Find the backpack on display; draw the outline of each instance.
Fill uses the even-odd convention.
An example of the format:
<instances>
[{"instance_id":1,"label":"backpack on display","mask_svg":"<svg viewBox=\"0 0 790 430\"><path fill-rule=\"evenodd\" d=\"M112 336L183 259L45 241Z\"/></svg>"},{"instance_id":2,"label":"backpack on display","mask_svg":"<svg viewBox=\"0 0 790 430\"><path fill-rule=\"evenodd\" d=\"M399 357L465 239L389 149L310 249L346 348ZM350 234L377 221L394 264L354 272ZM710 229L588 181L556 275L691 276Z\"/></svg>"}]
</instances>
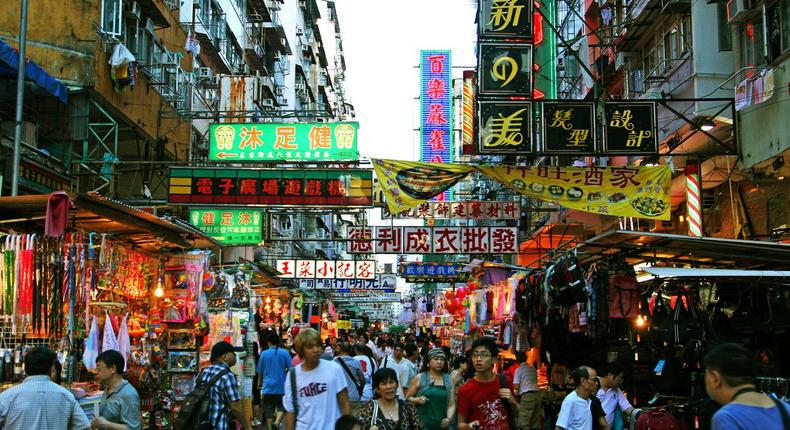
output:
<instances>
[{"instance_id":1,"label":"backpack on display","mask_svg":"<svg viewBox=\"0 0 790 430\"><path fill-rule=\"evenodd\" d=\"M620 272L609 277L609 318L616 318L635 319L638 313L640 293L638 287L638 282L632 274L627 272Z\"/></svg>"},{"instance_id":2,"label":"backpack on display","mask_svg":"<svg viewBox=\"0 0 790 430\"><path fill-rule=\"evenodd\" d=\"M638 416L636 420L635 430L683 430L683 428L678 420L668 411L665 409L661 408L659 409L643 411Z\"/></svg>"},{"instance_id":3,"label":"backpack on display","mask_svg":"<svg viewBox=\"0 0 790 430\"><path fill-rule=\"evenodd\" d=\"M208 428L205 422L208 416L209 398L210 400L209 391L221 377L230 371L226 369L220 372L216 375L207 383L200 383L184 400L177 417L177 423L175 428L179 430L188 430ZM199 375L198 382L201 379Z\"/></svg>"}]
</instances>

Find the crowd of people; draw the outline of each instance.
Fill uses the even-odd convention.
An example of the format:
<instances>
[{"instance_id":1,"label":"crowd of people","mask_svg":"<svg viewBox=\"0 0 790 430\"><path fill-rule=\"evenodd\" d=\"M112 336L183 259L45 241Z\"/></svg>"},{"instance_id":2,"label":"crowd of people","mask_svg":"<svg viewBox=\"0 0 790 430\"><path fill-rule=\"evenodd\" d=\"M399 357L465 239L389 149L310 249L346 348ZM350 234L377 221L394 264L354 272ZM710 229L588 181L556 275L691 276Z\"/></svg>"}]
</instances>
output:
<instances>
[{"instance_id":1,"label":"crowd of people","mask_svg":"<svg viewBox=\"0 0 790 430\"><path fill-rule=\"evenodd\" d=\"M262 414L249 420L241 401L237 377L231 370L238 358L232 345L221 341L211 347L211 364L198 375L197 387L205 387L205 410L193 428L225 430L255 428L297 430L456 430L529 430L542 428L543 414L535 367L520 353L513 377L509 372L497 373L496 366L500 350L492 337L477 338L469 351L451 361L449 351L431 340L419 342L390 338L375 345L366 333L354 338L323 340L317 331L306 327L297 334L291 345L283 346L278 335L269 336L257 363L257 389L260 393ZM104 390L97 413L90 422L71 391L59 385L59 368L56 353L44 347L35 347L24 356L25 381L0 393L0 429L125 429L142 429L139 393L123 377L125 361L119 351L109 350L97 356L96 375ZM754 378L753 354L740 344L722 344L711 349L704 358L706 390L712 400L723 405L712 417L713 430L748 429L778 430L790 427L790 406L757 391ZM623 429L623 414L627 415L634 409L620 388L626 373L623 368L614 363L599 371L589 366L579 366L568 375L575 388L564 398L556 419L555 430Z\"/></svg>"}]
</instances>

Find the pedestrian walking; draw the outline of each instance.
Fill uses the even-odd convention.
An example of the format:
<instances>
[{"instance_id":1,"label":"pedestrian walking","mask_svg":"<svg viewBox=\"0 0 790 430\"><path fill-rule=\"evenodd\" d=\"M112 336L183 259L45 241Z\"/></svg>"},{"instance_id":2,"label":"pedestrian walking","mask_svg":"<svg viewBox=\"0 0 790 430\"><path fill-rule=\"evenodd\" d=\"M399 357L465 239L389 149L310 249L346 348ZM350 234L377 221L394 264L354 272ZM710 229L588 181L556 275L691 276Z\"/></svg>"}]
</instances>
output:
<instances>
[{"instance_id":1,"label":"pedestrian walking","mask_svg":"<svg viewBox=\"0 0 790 430\"><path fill-rule=\"evenodd\" d=\"M99 415L94 417L92 424L92 429L105 430L140 430L142 426L140 404L140 398L135 388L127 381L123 377L125 365L125 359L121 353L115 350L107 350L96 356L96 372L97 378L104 387L104 391L99 407Z\"/></svg>"},{"instance_id":2,"label":"pedestrian walking","mask_svg":"<svg viewBox=\"0 0 790 430\"><path fill-rule=\"evenodd\" d=\"M356 415L361 405L361 400L364 392L365 382L364 372L361 363L356 359L350 355L352 347L349 342L339 342L337 346L337 352L335 360L342 368L346 379L348 390L348 395L351 411L351 415Z\"/></svg>"},{"instance_id":3,"label":"pedestrian walking","mask_svg":"<svg viewBox=\"0 0 790 430\"><path fill-rule=\"evenodd\" d=\"M50 380L49 376L57 357L55 353L46 347L36 347L28 351L24 358L24 369L27 376L22 383L0 393L0 428L7 430L86 430L90 428L90 422L82 409L70 391L56 384Z\"/></svg>"},{"instance_id":4,"label":"pedestrian walking","mask_svg":"<svg viewBox=\"0 0 790 430\"><path fill-rule=\"evenodd\" d=\"M705 371L705 388L710 398L723 406L712 417L712 430L744 430L748 429L777 430L790 429L790 405L759 392L755 384L755 370L757 366L753 359L753 354L741 344L733 343L726 343L715 347L706 354L703 360Z\"/></svg>"},{"instance_id":5,"label":"pedestrian walking","mask_svg":"<svg viewBox=\"0 0 790 430\"><path fill-rule=\"evenodd\" d=\"M266 341L268 348L261 353L257 364L256 371L258 378L258 389L262 395L263 422L265 423L265 430L271 430L273 423L276 428L284 416L282 402L287 371L291 368L291 357L285 349L281 347L281 337L275 333L270 333Z\"/></svg>"},{"instance_id":6,"label":"pedestrian walking","mask_svg":"<svg viewBox=\"0 0 790 430\"><path fill-rule=\"evenodd\" d=\"M341 367L335 362L321 359L323 347L319 333L315 329L305 328L300 331L295 340L295 348L304 361L290 370L286 377L283 401L283 406L286 411L285 421L287 430L324 430L336 422L341 415L348 415L350 411L347 381Z\"/></svg>"},{"instance_id":7,"label":"pedestrian walking","mask_svg":"<svg viewBox=\"0 0 790 430\"><path fill-rule=\"evenodd\" d=\"M470 379L459 389L458 398L458 430L471 430L476 427L485 430L515 430L515 417L514 413L518 407L511 389L511 382L504 375L493 373L494 363L499 351L494 339L489 337L480 337L473 342L471 354L475 375Z\"/></svg>"},{"instance_id":8,"label":"pedestrian walking","mask_svg":"<svg viewBox=\"0 0 790 430\"><path fill-rule=\"evenodd\" d=\"M394 344L391 355L385 356L381 363L381 368L389 368L394 370L397 376L399 389L397 393L399 399L405 399L405 389L407 389L403 386L408 384L409 380L403 380L402 377L406 373L403 368L407 368L407 364L405 361L404 353L405 345L400 342Z\"/></svg>"},{"instance_id":9,"label":"pedestrian walking","mask_svg":"<svg viewBox=\"0 0 790 430\"><path fill-rule=\"evenodd\" d=\"M426 355L426 362L422 372L413 378L407 391L407 401L414 404L423 422L425 429L432 430L448 429L455 414L456 406L454 391L451 378L447 371L446 357L444 351L439 348L433 348Z\"/></svg>"},{"instance_id":10,"label":"pedestrian walking","mask_svg":"<svg viewBox=\"0 0 790 430\"><path fill-rule=\"evenodd\" d=\"M373 386L376 399L362 406L359 417L363 430L421 430L425 428L420 416L414 406L410 403L398 398L397 393L402 391L398 383L397 376L394 370L390 368L381 368L373 376Z\"/></svg>"},{"instance_id":11,"label":"pedestrian walking","mask_svg":"<svg viewBox=\"0 0 790 430\"><path fill-rule=\"evenodd\" d=\"M555 430L592 430L593 422L593 418L590 398L596 390L595 379L597 375L595 370L586 366L582 366L572 370L572 378L575 384L575 390L570 392L563 400L556 424Z\"/></svg>"},{"instance_id":12,"label":"pedestrian walking","mask_svg":"<svg viewBox=\"0 0 790 430\"><path fill-rule=\"evenodd\" d=\"M517 352L516 357L519 364L515 371L514 378L514 391L518 398L519 406L519 410L517 422L518 426L527 430L531 430L540 428L540 421L544 415L544 411L542 398L542 394L538 387L537 376L537 369L526 361L526 354L523 352Z\"/></svg>"},{"instance_id":13,"label":"pedestrian walking","mask_svg":"<svg viewBox=\"0 0 790 430\"><path fill-rule=\"evenodd\" d=\"M361 401L365 403L373 399L372 378L373 373L378 370L374 354L367 345L360 343L353 347L354 358L360 362L364 375L365 381L365 385L362 396Z\"/></svg>"},{"instance_id":14,"label":"pedestrian walking","mask_svg":"<svg viewBox=\"0 0 790 430\"><path fill-rule=\"evenodd\" d=\"M240 423L243 429L248 430L253 429L244 412L239 392L236 375L232 373L231 367L235 365L237 360L233 347L229 342L219 341L211 348L211 365L205 368L201 373L198 380L198 384L207 384L216 376L222 374L209 391L208 413L207 422L214 430L227 430L231 428L231 415Z\"/></svg>"},{"instance_id":15,"label":"pedestrian walking","mask_svg":"<svg viewBox=\"0 0 790 430\"><path fill-rule=\"evenodd\" d=\"M605 414L608 425L613 430L622 430L624 425L623 414L629 415L634 408L626 398L620 387L625 378L625 371L618 363L611 363L606 366L603 375L599 376L600 388L597 392L597 397L600 401Z\"/></svg>"}]
</instances>

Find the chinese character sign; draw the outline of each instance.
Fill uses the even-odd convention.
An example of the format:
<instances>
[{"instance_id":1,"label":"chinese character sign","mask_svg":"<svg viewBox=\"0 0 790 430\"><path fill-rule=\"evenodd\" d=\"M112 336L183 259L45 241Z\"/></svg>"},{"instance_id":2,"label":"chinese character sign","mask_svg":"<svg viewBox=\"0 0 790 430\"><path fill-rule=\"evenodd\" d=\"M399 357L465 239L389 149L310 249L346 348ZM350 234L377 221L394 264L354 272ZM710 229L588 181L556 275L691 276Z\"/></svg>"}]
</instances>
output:
<instances>
[{"instance_id":1,"label":"chinese character sign","mask_svg":"<svg viewBox=\"0 0 790 430\"><path fill-rule=\"evenodd\" d=\"M424 179L425 185L415 177L405 180L401 176L402 171L433 171L438 168L462 177L473 172L478 172L505 185L522 195L545 201L554 202L562 206L582 211L613 216L668 220L670 215L670 193L671 171L668 166L610 167L571 167L547 166L533 167L439 164L372 159L372 163L379 180L388 186L383 188L389 213L402 213L412 209L419 212L453 218L463 211L468 217L471 212L485 211L488 218L516 211L516 207L476 207L468 205L462 209L448 202L430 206L423 211L422 204L442 189L430 191L430 185L435 183L438 178ZM413 241L416 237L404 237L401 243L405 254L415 247L424 245ZM471 236L461 238L462 243L478 244L478 238ZM417 194L412 193L415 187L426 192Z\"/></svg>"},{"instance_id":2,"label":"chinese character sign","mask_svg":"<svg viewBox=\"0 0 790 430\"><path fill-rule=\"evenodd\" d=\"M262 214L260 210L248 209L190 209L190 223L223 245L252 245L260 243L262 238Z\"/></svg>"},{"instance_id":3,"label":"chinese character sign","mask_svg":"<svg viewBox=\"0 0 790 430\"><path fill-rule=\"evenodd\" d=\"M546 101L540 104L542 108L543 144L543 154L594 154L596 150L596 134L594 104L585 102Z\"/></svg>"},{"instance_id":4,"label":"chinese character sign","mask_svg":"<svg viewBox=\"0 0 790 430\"><path fill-rule=\"evenodd\" d=\"M394 292L396 285L396 276L392 274L377 274L374 278L340 279L299 279L299 287L304 290L317 289L346 290L377 290L381 292Z\"/></svg>"},{"instance_id":5,"label":"chinese character sign","mask_svg":"<svg viewBox=\"0 0 790 430\"><path fill-rule=\"evenodd\" d=\"M479 121L478 134L479 141L478 154L526 154L532 151L532 131L531 102L482 101L478 103L480 108L478 117Z\"/></svg>"},{"instance_id":6,"label":"chinese character sign","mask_svg":"<svg viewBox=\"0 0 790 430\"><path fill-rule=\"evenodd\" d=\"M334 123L223 123L211 125L209 132L210 140L209 159L213 161L240 162L273 161L325 161L354 160L358 159L357 142L358 122Z\"/></svg>"},{"instance_id":7,"label":"chinese character sign","mask_svg":"<svg viewBox=\"0 0 790 430\"><path fill-rule=\"evenodd\" d=\"M605 106L604 125L604 151L609 154L656 154L658 150L656 111L655 102L607 102Z\"/></svg>"},{"instance_id":8,"label":"chinese character sign","mask_svg":"<svg viewBox=\"0 0 790 430\"><path fill-rule=\"evenodd\" d=\"M532 45L526 44L480 42L479 47L479 90L479 94L483 96L519 96L531 98L531 82L533 66L532 53Z\"/></svg>"},{"instance_id":9,"label":"chinese character sign","mask_svg":"<svg viewBox=\"0 0 790 430\"><path fill-rule=\"evenodd\" d=\"M399 275L405 278L409 281L413 281L417 280L421 281L446 282L452 282L460 279L461 270L463 266L456 263L411 262L404 262L399 267Z\"/></svg>"},{"instance_id":10,"label":"chinese character sign","mask_svg":"<svg viewBox=\"0 0 790 430\"><path fill-rule=\"evenodd\" d=\"M174 167L170 169L168 202L175 204L250 205L299 205L322 206L371 206L373 201L372 182L372 171L364 169L320 169L298 170L206 168L178 168Z\"/></svg>"},{"instance_id":11,"label":"chinese character sign","mask_svg":"<svg viewBox=\"0 0 790 430\"><path fill-rule=\"evenodd\" d=\"M369 248L374 247L379 254L389 253L408 254L486 254L490 253L507 254L517 253L517 227L370 227L376 230L372 239L352 241L351 249ZM356 244L353 242L370 242Z\"/></svg>"},{"instance_id":12,"label":"chinese character sign","mask_svg":"<svg viewBox=\"0 0 790 430\"><path fill-rule=\"evenodd\" d=\"M375 269L375 260L301 260L285 259L276 261L276 269L280 273L279 278L314 279L372 280L376 278Z\"/></svg>"},{"instance_id":13,"label":"chinese character sign","mask_svg":"<svg viewBox=\"0 0 790 430\"><path fill-rule=\"evenodd\" d=\"M532 36L532 28L531 21L532 13L530 0L481 0L479 21L480 27L480 36L483 38L523 38Z\"/></svg>"},{"instance_id":14,"label":"chinese character sign","mask_svg":"<svg viewBox=\"0 0 790 430\"><path fill-rule=\"evenodd\" d=\"M385 207L383 211L383 219L434 219L473 220L477 221L510 219L517 221L520 217L520 203L513 201L470 201L466 202L427 202L403 212L393 214ZM362 234L361 230L355 234ZM370 226L365 229L370 231Z\"/></svg>"},{"instance_id":15,"label":"chinese character sign","mask_svg":"<svg viewBox=\"0 0 790 430\"><path fill-rule=\"evenodd\" d=\"M452 112L452 74L451 55L450 51L421 51L421 91L420 95L421 113L421 160L426 162L447 163L452 161L453 117ZM449 197L444 192L438 199Z\"/></svg>"}]
</instances>

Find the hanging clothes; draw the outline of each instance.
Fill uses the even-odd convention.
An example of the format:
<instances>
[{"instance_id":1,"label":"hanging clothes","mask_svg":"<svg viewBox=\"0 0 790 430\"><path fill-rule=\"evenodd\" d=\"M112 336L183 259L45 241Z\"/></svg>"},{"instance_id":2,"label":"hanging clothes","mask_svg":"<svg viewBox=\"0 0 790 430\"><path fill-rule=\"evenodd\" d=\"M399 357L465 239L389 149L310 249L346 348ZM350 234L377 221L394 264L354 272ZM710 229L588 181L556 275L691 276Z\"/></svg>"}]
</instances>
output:
<instances>
[{"instance_id":1,"label":"hanging clothes","mask_svg":"<svg viewBox=\"0 0 790 430\"><path fill-rule=\"evenodd\" d=\"M85 346L83 354L83 362L87 370L94 370L96 366L96 359L99 353L99 328L98 317L94 316L88 336L85 340Z\"/></svg>"},{"instance_id":2,"label":"hanging clothes","mask_svg":"<svg viewBox=\"0 0 790 430\"><path fill-rule=\"evenodd\" d=\"M112 326L112 321L109 313L105 310L105 317L104 332L102 342L102 352L109 350L119 350L119 343L115 333Z\"/></svg>"},{"instance_id":3,"label":"hanging clothes","mask_svg":"<svg viewBox=\"0 0 790 430\"><path fill-rule=\"evenodd\" d=\"M118 350L124 358L125 362L125 371L126 369L126 364L130 355L131 347L127 323L128 314L123 317L123 318L120 324L117 340L119 346Z\"/></svg>"},{"instance_id":4,"label":"hanging clothes","mask_svg":"<svg viewBox=\"0 0 790 430\"><path fill-rule=\"evenodd\" d=\"M58 237L64 235L68 219L68 210L75 208L67 193L62 191L58 191L50 194L47 205L45 219L45 235L48 236Z\"/></svg>"}]
</instances>

